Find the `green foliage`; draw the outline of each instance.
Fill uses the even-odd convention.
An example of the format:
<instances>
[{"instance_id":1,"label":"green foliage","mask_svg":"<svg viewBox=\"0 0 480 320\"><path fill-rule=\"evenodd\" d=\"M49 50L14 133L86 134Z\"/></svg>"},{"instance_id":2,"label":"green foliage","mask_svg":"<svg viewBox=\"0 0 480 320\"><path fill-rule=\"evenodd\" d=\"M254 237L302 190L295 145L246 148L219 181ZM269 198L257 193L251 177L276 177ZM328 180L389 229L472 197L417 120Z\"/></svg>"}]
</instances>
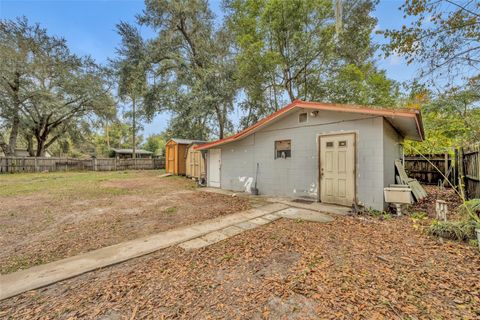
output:
<instances>
[{"instance_id":1,"label":"green foliage","mask_svg":"<svg viewBox=\"0 0 480 320\"><path fill-rule=\"evenodd\" d=\"M463 218L461 221L453 222L445 222L435 221L429 226L428 233L432 235L453 240L466 241L476 240L475 228L480 228L480 199L473 199L464 202L459 208Z\"/></svg>"},{"instance_id":2,"label":"green foliage","mask_svg":"<svg viewBox=\"0 0 480 320\"><path fill-rule=\"evenodd\" d=\"M388 220L392 218L392 216L389 212L377 210L376 209L368 208L365 212L365 214L375 218L377 218L381 220Z\"/></svg>"},{"instance_id":3,"label":"green foliage","mask_svg":"<svg viewBox=\"0 0 480 320\"><path fill-rule=\"evenodd\" d=\"M242 126L248 126L270 112L295 99L352 103L372 105L393 106L398 95L398 85L386 77L384 72L377 70L373 63L373 57L376 47L371 40L371 33L377 21L370 15L377 1L344 1L343 31L339 34L335 34L334 14L331 1L321 0L310 1L298 0L281 1L277 0L251 1L247 0L230 0L225 3L228 10L227 24L235 38L235 44L238 49L236 78L239 86L245 93L245 99L240 105L247 115L242 120Z\"/></svg>"},{"instance_id":4,"label":"green foliage","mask_svg":"<svg viewBox=\"0 0 480 320\"><path fill-rule=\"evenodd\" d=\"M112 148L132 148L132 132L131 127L127 124L118 120L108 124L106 124L101 133L97 133L93 138L93 143L95 147L95 153L98 157L105 156L110 156L110 152ZM136 134L136 146L141 146L143 139L142 135Z\"/></svg>"},{"instance_id":5,"label":"green foliage","mask_svg":"<svg viewBox=\"0 0 480 320\"><path fill-rule=\"evenodd\" d=\"M165 153L165 148L166 140L163 134L158 134L156 135L152 135L148 136L144 145L143 146L144 149L152 152L156 155L164 155Z\"/></svg>"},{"instance_id":6,"label":"green foliage","mask_svg":"<svg viewBox=\"0 0 480 320\"><path fill-rule=\"evenodd\" d=\"M468 220L454 222L446 221L448 222L436 221L433 222L428 229L428 234L439 237L454 240L463 241L467 241L475 238L475 225L472 221Z\"/></svg>"},{"instance_id":7,"label":"green foliage","mask_svg":"<svg viewBox=\"0 0 480 320\"><path fill-rule=\"evenodd\" d=\"M472 220L476 222L477 223L479 228L480 228L480 199L472 199L464 202L460 207L460 212L466 220L467 219Z\"/></svg>"},{"instance_id":8,"label":"green foliage","mask_svg":"<svg viewBox=\"0 0 480 320\"><path fill-rule=\"evenodd\" d=\"M178 210L178 208L176 207L169 207L167 208L163 211L167 214L173 214L177 212Z\"/></svg>"},{"instance_id":9,"label":"green foliage","mask_svg":"<svg viewBox=\"0 0 480 320\"><path fill-rule=\"evenodd\" d=\"M424 220L428 218L428 214L425 212L413 212L411 215L411 217L412 219L417 221L420 220Z\"/></svg>"},{"instance_id":10,"label":"green foliage","mask_svg":"<svg viewBox=\"0 0 480 320\"><path fill-rule=\"evenodd\" d=\"M399 87L397 83L387 78L384 71L377 71L371 63L362 66L358 66L353 64L349 64L342 67L335 78L329 83L327 96L328 100L339 103L348 103L379 106L386 107L395 107L399 94Z\"/></svg>"},{"instance_id":11,"label":"green foliage","mask_svg":"<svg viewBox=\"0 0 480 320\"><path fill-rule=\"evenodd\" d=\"M215 30L214 25L214 17L206 1L189 0L180 2L146 0L146 10L139 17L140 24L153 28L156 32L156 36L147 43L148 51L149 71L155 79L149 84L145 99L147 115L151 116L157 112L166 110L171 112L173 117L169 127L172 135L198 139L206 139L212 134L222 138L224 133L232 126L227 113L233 110L233 103L236 92L235 82L233 76L235 68L232 57L230 42L230 34L221 29Z\"/></svg>"},{"instance_id":12,"label":"green foliage","mask_svg":"<svg viewBox=\"0 0 480 320\"><path fill-rule=\"evenodd\" d=\"M398 54L405 57L408 63L415 63L421 66L420 78L428 81L439 87L454 87L462 83L467 79L479 78L480 52L479 40L480 36L480 7L477 1L446 1L428 0L418 1L406 0L401 8L404 12L404 17L409 19L408 25L403 25L401 29L393 30L385 30L384 35L391 40L384 48L386 55Z\"/></svg>"},{"instance_id":13,"label":"green foliage","mask_svg":"<svg viewBox=\"0 0 480 320\"><path fill-rule=\"evenodd\" d=\"M453 148L464 145L470 144L471 142L480 140L480 110L477 105L480 98L479 90L480 86L472 84L463 90L455 90L441 95L431 100L428 100L428 93L422 93L418 95L422 96L414 102L415 98L411 99L412 103L422 105L422 112L426 135L426 140L420 143L411 141L407 141L405 145L406 153L410 152L409 146L412 146L424 154L452 152Z\"/></svg>"},{"instance_id":14,"label":"green foliage","mask_svg":"<svg viewBox=\"0 0 480 320\"><path fill-rule=\"evenodd\" d=\"M2 78L2 86L0 86L0 116L10 123L13 132L20 129L28 135L36 139L36 156L42 156L47 148L66 135L66 133L80 127L84 122L89 120L88 116L102 116L114 113L113 108L114 104L110 92L110 71L98 65L89 57L80 57L71 53L64 39L48 35L47 31L38 25L31 25L25 18L14 21L6 20L0 22L0 37L2 45L0 65L3 74L10 75Z\"/></svg>"}]
</instances>

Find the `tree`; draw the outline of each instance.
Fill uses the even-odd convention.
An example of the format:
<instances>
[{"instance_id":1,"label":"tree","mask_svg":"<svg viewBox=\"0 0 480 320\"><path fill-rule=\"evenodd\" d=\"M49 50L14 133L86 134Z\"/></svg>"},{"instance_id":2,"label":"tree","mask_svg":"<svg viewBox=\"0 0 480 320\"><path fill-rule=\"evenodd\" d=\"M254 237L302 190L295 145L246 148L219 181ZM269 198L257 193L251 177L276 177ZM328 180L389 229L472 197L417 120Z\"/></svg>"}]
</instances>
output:
<instances>
[{"instance_id":1,"label":"tree","mask_svg":"<svg viewBox=\"0 0 480 320\"><path fill-rule=\"evenodd\" d=\"M122 121L117 119L109 123L108 130L104 130L100 132L95 134L93 141L95 148L95 154L105 156L109 155L112 148L130 148L132 140L132 131L130 125ZM141 145L143 141L142 135L136 134L136 141L138 145Z\"/></svg>"},{"instance_id":2,"label":"tree","mask_svg":"<svg viewBox=\"0 0 480 320\"><path fill-rule=\"evenodd\" d=\"M6 21L1 24L2 32L8 41L3 43L10 53L8 62L2 63L2 67L7 73L3 78L1 112L4 121L11 124L10 141L14 135L16 139L20 127L27 137L34 137L36 141L36 156L43 156L46 149L58 140L71 128L88 116L99 115L113 108L113 102L109 93L108 70L99 66L89 57L79 57L70 52L64 39L48 35L47 31L37 25L31 27L26 19L22 19L15 21ZM11 87L12 82L7 79L13 75L14 83L15 90ZM10 150L15 147L15 143L9 143ZM9 85L11 90L5 90Z\"/></svg>"},{"instance_id":3,"label":"tree","mask_svg":"<svg viewBox=\"0 0 480 320\"><path fill-rule=\"evenodd\" d=\"M143 148L148 151L150 151L154 153L154 155L164 155L166 140L163 134L155 134L148 136L145 143L144 142Z\"/></svg>"},{"instance_id":4,"label":"tree","mask_svg":"<svg viewBox=\"0 0 480 320\"><path fill-rule=\"evenodd\" d=\"M15 21L5 20L0 20L0 122L2 129L0 132L0 147L6 155L14 155L14 153L20 129L20 108L23 103L35 93L35 88L31 80L28 76L31 71L33 62L31 58L31 54L37 46L47 45L46 36L46 31L38 25L30 26L26 18L22 18ZM10 132L7 143L6 132Z\"/></svg>"},{"instance_id":5,"label":"tree","mask_svg":"<svg viewBox=\"0 0 480 320\"><path fill-rule=\"evenodd\" d=\"M419 78L441 88L450 88L461 85L470 80L479 79L480 59L480 6L477 1L469 1L463 2L452 0L427 0L419 1L407 0L400 8L404 13L404 18L408 17L411 21L409 25L405 25L399 30L386 30L383 35L391 40L384 48L386 55L397 54L403 56L409 64L416 63L421 67Z\"/></svg>"},{"instance_id":6,"label":"tree","mask_svg":"<svg viewBox=\"0 0 480 320\"><path fill-rule=\"evenodd\" d=\"M147 82L146 76L148 64L145 45L139 30L135 27L122 21L117 27L117 33L121 36L122 40L121 46L117 49L118 59L114 61L114 66L117 71L119 81L118 86L118 94L122 100L129 100L132 105L132 111L126 114L132 118L132 158L136 158L136 147L137 115L143 111L138 112L138 109L142 109L143 105L143 96L146 94Z\"/></svg>"},{"instance_id":7,"label":"tree","mask_svg":"<svg viewBox=\"0 0 480 320\"><path fill-rule=\"evenodd\" d=\"M397 85L386 77L384 72L377 70L373 62L373 57L376 47L371 40L371 33L377 22L370 15L377 1L344 1L342 13L342 27L336 33L334 12L331 0L306 1L302 0L265 0L261 1L239 0L230 0L225 2L228 10L227 23L231 32L235 37L235 45L238 51L237 60L238 70L235 76L247 97L240 105L247 115L242 120L242 126L248 126L266 114L276 110L282 105L295 99L370 104L393 104L397 94Z\"/></svg>"},{"instance_id":8,"label":"tree","mask_svg":"<svg viewBox=\"0 0 480 320\"><path fill-rule=\"evenodd\" d=\"M228 114L233 108L233 102L236 92L235 82L233 76L235 68L230 46L229 33L214 29L214 17L206 1L201 0L173 1L161 0L163 1L146 0L146 8L138 20L141 24L152 28L157 32L157 36L148 43L149 61L151 66L150 73L154 79L150 81L146 99L146 110L150 116L159 111L167 110L173 113L172 126L177 134L186 138L207 139L211 133L223 138L225 131L231 127L231 123L228 118ZM196 127L193 131L188 130L190 126Z\"/></svg>"},{"instance_id":9,"label":"tree","mask_svg":"<svg viewBox=\"0 0 480 320\"><path fill-rule=\"evenodd\" d=\"M79 58L69 53L68 48L62 44L52 52L44 52L41 57L44 66L49 66L46 70L42 68L33 74L33 78L41 85L36 95L27 101L21 108L21 112L24 118L24 126L32 133L37 142L36 155L43 156L46 149L66 132L77 121L89 115L102 115L114 106L109 92L110 88L106 79L108 71L95 64L91 58Z\"/></svg>"}]
</instances>

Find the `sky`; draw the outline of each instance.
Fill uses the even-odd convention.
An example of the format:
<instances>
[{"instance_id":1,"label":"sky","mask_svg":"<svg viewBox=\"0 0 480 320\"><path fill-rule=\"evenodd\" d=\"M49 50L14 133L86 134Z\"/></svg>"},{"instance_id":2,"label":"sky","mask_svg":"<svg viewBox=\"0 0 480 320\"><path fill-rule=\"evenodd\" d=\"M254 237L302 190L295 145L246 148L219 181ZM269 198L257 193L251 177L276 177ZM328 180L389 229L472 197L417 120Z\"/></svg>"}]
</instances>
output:
<instances>
[{"instance_id":1,"label":"sky","mask_svg":"<svg viewBox=\"0 0 480 320\"><path fill-rule=\"evenodd\" d=\"M145 3L141 0L53 0L0 0L0 19L14 19L21 16L26 16L33 23L39 23L48 30L50 34L65 38L71 50L80 55L90 55L99 63L106 63L108 59L115 56L115 48L120 44L120 39L115 30L115 26L121 21L135 23L135 15L142 12ZM378 20L377 30L383 30L391 28L400 28L404 23L401 13L398 9L404 1L390 0L381 0L373 14ZM386 59L379 55L377 59L377 67L386 70L388 77L401 82L410 80L416 75L415 66L408 66L402 58L397 56L392 56ZM169 115L165 113L156 116L152 122L144 124L144 136L162 132L168 124ZM214 0L209 2L211 7L219 20L222 16L221 0ZM383 36L373 35L374 43L385 43ZM144 34L148 37L150 30L143 30ZM239 115L233 115L235 119Z\"/></svg>"}]
</instances>

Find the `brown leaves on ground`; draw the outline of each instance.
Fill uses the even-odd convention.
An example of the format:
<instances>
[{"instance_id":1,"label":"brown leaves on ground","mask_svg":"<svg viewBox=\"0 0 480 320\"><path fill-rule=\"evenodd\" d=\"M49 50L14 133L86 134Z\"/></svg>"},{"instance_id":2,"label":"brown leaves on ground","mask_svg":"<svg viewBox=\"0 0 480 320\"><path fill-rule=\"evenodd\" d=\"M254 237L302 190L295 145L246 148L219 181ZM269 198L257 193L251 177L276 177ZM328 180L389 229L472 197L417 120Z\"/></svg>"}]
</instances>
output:
<instances>
[{"instance_id":1,"label":"brown leaves on ground","mask_svg":"<svg viewBox=\"0 0 480 320\"><path fill-rule=\"evenodd\" d=\"M192 319L383 319L478 319L480 315L480 256L474 248L451 242L441 243L415 230L409 217L381 221L367 218L349 217L337 217L334 222L327 224L281 220L244 233L203 249L187 252L177 247L163 250L151 255L65 281L47 288L33 291L0 303L0 316L18 319L37 318L164 319L185 318Z\"/></svg>"},{"instance_id":2,"label":"brown leaves on ground","mask_svg":"<svg viewBox=\"0 0 480 320\"><path fill-rule=\"evenodd\" d=\"M410 211L415 212L423 212L427 213L429 217L434 218L436 214L435 208L436 200L442 200L446 201L450 213L448 216L449 219L454 219L458 218L456 214L459 206L463 203L457 193L451 188L441 188L437 186L429 185L423 185L427 193L427 197L413 205Z\"/></svg>"},{"instance_id":3,"label":"brown leaves on ground","mask_svg":"<svg viewBox=\"0 0 480 320\"><path fill-rule=\"evenodd\" d=\"M0 247L0 273L7 273L56 260L92 250L156 233L244 210L250 208L249 200L245 198L234 198L223 195L196 191L193 181L178 177L158 178L158 172L129 172L128 178L105 180L97 183L77 181L77 176L68 177L66 181L72 184L72 188L78 187L79 192L54 193L48 190L40 190L25 196L0 196ZM80 191L84 187L95 188L96 192ZM47 174L44 179L49 179Z\"/></svg>"}]
</instances>

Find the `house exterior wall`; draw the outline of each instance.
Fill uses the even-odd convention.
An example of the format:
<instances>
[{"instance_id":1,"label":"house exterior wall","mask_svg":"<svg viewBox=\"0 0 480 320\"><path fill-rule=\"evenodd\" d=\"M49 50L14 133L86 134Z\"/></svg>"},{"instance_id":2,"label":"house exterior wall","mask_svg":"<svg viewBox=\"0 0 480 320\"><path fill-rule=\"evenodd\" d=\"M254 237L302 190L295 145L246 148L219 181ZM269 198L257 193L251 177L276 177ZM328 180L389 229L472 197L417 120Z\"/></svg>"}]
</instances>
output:
<instances>
[{"instance_id":1,"label":"house exterior wall","mask_svg":"<svg viewBox=\"0 0 480 320\"><path fill-rule=\"evenodd\" d=\"M294 197L307 197L317 200L319 196L318 179L318 135L343 131L356 133L356 195L357 203L379 210L384 209L383 194L383 188L388 180L384 174L385 165L384 148L391 142L383 142L384 133L390 134L389 129L385 127L383 117L328 111L322 111L314 118L309 113L307 123L298 123L298 115L304 111L299 110L263 128L259 131L241 140L236 141L217 147L222 150L221 187L225 189L250 192L250 188L255 182L256 164L259 164L257 187L261 194ZM275 140L291 140L291 158L283 159L274 159L274 144Z\"/></svg>"},{"instance_id":2,"label":"house exterior wall","mask_svg":"<svg viewBox=\"0 0 480 320\"><path fill-rule=\"evenodd\" d=\"M391 184L395 184L395 166L394 161L402 158L402 148L401 144L403 140L402 136L396 131L388 121L384 120L383 127L383 141L384 159L383 163L384 167L384 185L388 186Z\"/></svg>"}]
</instances>

